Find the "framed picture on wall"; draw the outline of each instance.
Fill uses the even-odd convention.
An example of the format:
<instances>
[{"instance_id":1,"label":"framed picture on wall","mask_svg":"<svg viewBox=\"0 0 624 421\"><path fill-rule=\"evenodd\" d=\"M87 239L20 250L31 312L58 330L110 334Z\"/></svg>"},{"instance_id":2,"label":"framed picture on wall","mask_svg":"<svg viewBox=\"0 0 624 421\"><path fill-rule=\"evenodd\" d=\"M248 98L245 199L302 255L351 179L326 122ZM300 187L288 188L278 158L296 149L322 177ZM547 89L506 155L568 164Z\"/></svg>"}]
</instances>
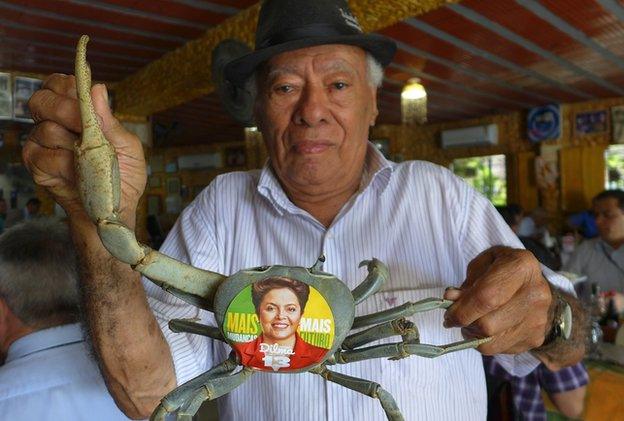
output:
<instances>
[{"instance_id":1,"label":"framed picture on wall","mask_svg":"<svg viewBox=\"0 0 624 421\"><path fill-rule=\"evenodd\" d=\"M13 100L13 119L20 121L33 122L31 115L27 105L28 102L33 93L40 88L42 81L39 79L17 76L19 77L15 77Z\"/></svg>"},{"instance_id":2,"label":"framed picture on wall","mask_svg":"<svg viewBox=\"0 0 624 421\"><path fill-rule=\"evenodd\" d=\"M527 136L530 141L535 143L547 140L553 140L558 139L561 135L561 108L559 104L548 104L548 105L537 107L530 109L527 115Z\"/></svg>"},{"instance_id":3,"label":"framed picture on wall","mask_svg":"<svg viewBox=\"0 0 624 421\"><path fill-rule=\"evenodd\" d=\"M609 129L609 119L607 110L601 110L597 111L577 113L574 118L574 136L577 137L593 134L607 133Z\"/></svg>"},{"instance_id":4,"label":"framed picture on wall","mask_svg":"<svg viewBox=\"0 0 624 421\"><path fill-rule=\"evenodd\" d=\"M12 98L11 79L11 75L7 73L0 73L0 119L4 120L12 118Z\"/></svg>"}]
</instances>

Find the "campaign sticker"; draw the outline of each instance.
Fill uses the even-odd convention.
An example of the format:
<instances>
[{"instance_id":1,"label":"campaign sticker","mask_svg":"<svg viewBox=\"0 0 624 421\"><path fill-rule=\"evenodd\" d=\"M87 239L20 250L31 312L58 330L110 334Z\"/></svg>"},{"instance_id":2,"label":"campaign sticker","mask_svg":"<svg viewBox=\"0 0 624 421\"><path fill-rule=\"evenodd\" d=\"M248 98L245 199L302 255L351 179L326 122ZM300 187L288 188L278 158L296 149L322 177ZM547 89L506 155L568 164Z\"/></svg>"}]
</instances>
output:
<instances>
[{"instance_id":1,"label":"campaign sticker","mask_svg":"<svg viewBox=\"0 0 624 421\"><path fill-rule=\"evenodd\" d=\"M239 356L242 365L264 371L282 371L297 370L312 366L322 361L333 344L335 332L334 318L330 307L319 291L303 282L289 278L275 276L258 281L244 288L231 302L226 312L223 330L227 339Z\"/></svg>"}]
</instances>

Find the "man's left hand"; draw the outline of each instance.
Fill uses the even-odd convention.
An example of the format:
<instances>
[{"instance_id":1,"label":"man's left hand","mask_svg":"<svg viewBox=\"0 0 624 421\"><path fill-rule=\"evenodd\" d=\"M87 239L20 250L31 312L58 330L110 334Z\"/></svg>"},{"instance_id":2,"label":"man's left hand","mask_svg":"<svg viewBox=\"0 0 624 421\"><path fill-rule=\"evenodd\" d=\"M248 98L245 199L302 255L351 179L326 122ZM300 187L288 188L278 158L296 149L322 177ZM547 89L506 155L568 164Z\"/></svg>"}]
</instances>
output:
<instances>
[{"instance_id":1,"label":"man's left hand","mask_svg":"<svg viewBox=\"0 0 624 421\"><path fill-rule=\"evenodd\" d=\"M444 298L456 301L445 313L445 327L461 327L465 337L492 337L492 341L479 347L480 352L487 355L503 353L516 354L539 347L544 341L546 333L550 330L553 315L549 313L552 296L548 283L542 274L539 262L529 251L500 246L495 246L483 252L470 262L467 269L467 276L460 289L448 289Z\"/></svg>"}]
</instances>

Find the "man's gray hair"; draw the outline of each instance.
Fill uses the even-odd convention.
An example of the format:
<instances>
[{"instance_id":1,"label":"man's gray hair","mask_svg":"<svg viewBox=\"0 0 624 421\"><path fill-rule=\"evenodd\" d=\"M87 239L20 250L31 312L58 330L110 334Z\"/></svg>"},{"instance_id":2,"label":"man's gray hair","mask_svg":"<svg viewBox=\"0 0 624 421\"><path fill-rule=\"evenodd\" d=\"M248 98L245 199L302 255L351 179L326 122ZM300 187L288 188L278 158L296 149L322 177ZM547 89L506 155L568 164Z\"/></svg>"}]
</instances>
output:
<instances>
[{"instance_id":1,"label":"man's gray hair","mask_svg":"<svg viewBox=\"0 0 624 421\"><path fill-rule=\"evenodd\" d=\"M368 52L366 53L367 71L367 76L369 84L373 87L377 89L381 87L383 80L384 71L382 65Z\"/></svg>"},{"instance_id":2,"label":"man's gray hair","mask_svg":"<svg viewBox=\"0 0 624 421\"><path fill-rule=\"evenodd\" d=\"M79 307L78 276L77 256L66 225L55 219L41 218L40 219L24 222L9 229L0 236L0 297L4 299L11 310L22 322L34 328L41 329L78 321Z\"/></svg>"}]
</instances>

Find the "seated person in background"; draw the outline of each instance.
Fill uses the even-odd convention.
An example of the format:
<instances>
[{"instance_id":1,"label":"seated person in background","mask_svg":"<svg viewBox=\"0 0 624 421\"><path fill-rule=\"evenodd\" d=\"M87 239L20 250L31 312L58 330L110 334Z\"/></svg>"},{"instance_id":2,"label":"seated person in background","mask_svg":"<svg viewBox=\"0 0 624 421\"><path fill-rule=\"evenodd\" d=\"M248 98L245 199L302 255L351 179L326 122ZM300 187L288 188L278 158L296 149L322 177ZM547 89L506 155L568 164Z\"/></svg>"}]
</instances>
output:
<instances>
[{"instance_id":1,"label":"seated person in background","mask_svg":"<svg viewBox=\"0 0 624 421\"><path fill-rule=\"evenodd\" d=\"M584 401L586 393L586 386L590 380L588 374L582 363L556 371L549 370L545 365L541 364L533 371L524 377L516 377L511 375L498 364L492 356L483 356L486 375L488 379L488 384L492 383L496 384L505 381L511 385L511 389L515 418L525 421L546 421L547 415L541 393L541 388L545 391L559 412L569 418L576 419L580 418L584 409ZM488 419L497 419L496 415L489 413Z\"/></svg>"},{"instance_id":2,"label":"seated person in background","mask_svg":"<svg viewBox=\"0 0 624 421\"><path fill-rule=\"evenodd\" d=\"M570 215L566 221L569 227L584 238L596 238L599 234L596 224L595 218L591 209Z\"/></svg>"},{"instance_id":3,"label":"seated person in background","mask_svg":"<svg viewBox=\"0 0 624 421\"><path fill-rule=\"evenodd\" d=\"M497 209L505 221L519 238L525 248L533 253L539 262L555 271L560 269L561 263L558 257L545 246L545 245L533 238L519 234L520 225L522 218L522 209L519 205L513 204L505 206L496 206Z\"/></svg>"},{"instance_id":4,"label":"seated person in background","mask_svg":"<svg viewBox=\"0 0 624 421\"><path fill-rule=\"evenodd\" d=\"M39 219L17 225L0 236L0 365L0 405L0 417L4 420L127 420L109 394L95 362L91 360L78 320L78 270L75 252L66 225L51 219Z\"/></svg>"},{"instance_id":5,"label":"seated person in background","mask_svg":"<svg viewBox=\"0 0 624 421\"><path fill-rule=\"evenodd\" d=\"M34 219L40 216L40 212L39 214L41 204L40 200L36 198L30 198L23 209L11 209L7 214L4 226L5 229L9 228L13 226L22 221Z\"/></svg>"},{"instance_id":6,"label":"seated person in background","mask_svg":"<svg viewBox=\"0 0 624 421\"><path fill-rule=\"evenodd\" d=\"M624 244L624 190L605 190L593 198L593 205L594 213L599 234L597 238L586 240L580 244L567 262L563 270L574 273L588 276L590 282L598 284L602 291L614 291L614 303L617 311L621 313L624 309L624 247L620 247Z\"/></svg>"}]
</instances>

